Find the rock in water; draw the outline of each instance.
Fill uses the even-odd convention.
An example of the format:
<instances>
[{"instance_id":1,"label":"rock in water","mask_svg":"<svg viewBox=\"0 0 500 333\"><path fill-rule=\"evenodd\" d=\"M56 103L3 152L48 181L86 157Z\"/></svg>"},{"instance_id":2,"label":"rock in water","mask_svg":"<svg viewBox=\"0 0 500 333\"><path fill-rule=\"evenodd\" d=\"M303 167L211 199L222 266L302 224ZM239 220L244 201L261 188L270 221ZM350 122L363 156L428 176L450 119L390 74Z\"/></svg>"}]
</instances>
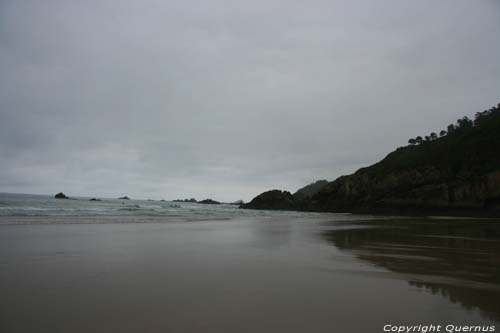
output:
<instances>
[{"instance_id":1,"label":"rock in water","mask_svg":"<svg viewBox=\"0 0 500 333\"><path fill-rule=\"evenodd\" d=\"M204 204L220 204L220 202L210 199L206 199L201 201L200 201L197 203Z\"/></svg>"},{"instance_id":2,"label":"rock in water","mask_svg":"<svg viewBox=\"0 0 500 333\"><path fill-rule=\"evenodd\" d=\"M54 198L59 199L69 199L69 197L67 197L64 193L61 192L57 193L54 197Z\"/></svg>"}]
</instances>

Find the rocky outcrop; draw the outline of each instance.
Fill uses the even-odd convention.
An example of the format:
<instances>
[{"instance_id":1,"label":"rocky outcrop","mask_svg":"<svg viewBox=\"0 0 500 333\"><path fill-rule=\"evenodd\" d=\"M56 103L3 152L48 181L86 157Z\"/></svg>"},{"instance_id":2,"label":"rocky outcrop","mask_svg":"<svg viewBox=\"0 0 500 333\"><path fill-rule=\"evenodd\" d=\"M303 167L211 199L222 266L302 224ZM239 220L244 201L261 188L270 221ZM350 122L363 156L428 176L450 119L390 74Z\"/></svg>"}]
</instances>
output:
<instances>
[{"instance_id":1,"label":"rocky outcrop","mask_svg":"<svg viewBox=\"0 0 500 333\"><path fill-rule=\"evenodd\" d=\"M406 170L396 173L387 174L379 177L363 173L342 177L332 182L325 188L313 197L310 203L310 209L315 210L337 212L341 211L366 213L425 214L441 214L460 215L464 214L481 215L500 215L500 171L496 171L466 179L460 179L450 180L447 175L435 169L428 167L419 169Z\"/></svg>"},{"instance_id":2,"label":"rocky outcrop","mask_svg":"<svg viewBox=\"0 0 500 333\"><path fill-rule=\"evenodd\" d=\"M175 202L182 202L197 203L197 200L194 198L187 199L187 198L185 199L176 199L172 201Z\"/></svg>"},{"instance_id":3,"label":"rocky outcrop","mask_svg":"<svg viewBox=\"0 0 500 333\"><path fill-rule=\"evenodd\" d=\"M130 200L130 198L126 196L122 196L124 197L120 197L117 199L122 200Z\"/></svg>"},{"instance_id":4,"label":"rocky outcrop","mask_svg":"<svg viewBox=\"0 0 500 333\"><path fill-rule=\"evenodd\" d=\"M69 197L64 194L65 193L60 192L58 193L54 196L54 198L59 199L69 199Z\"/></svg>"},{"instance_id":5,"label":"rocky outcrop","mask_svg":"<svg viewBox=\"0 0 500 333\"><path fill-rule=\"evenodd\" d=\"M283 191L275 189L270 191L265 192L259 195L249 202L240 206L242 208L258 209L279 210L293 210L298 208L298 204L295 199L291 193L287 191Z\"/></svg>"},{"instance_id":6,"label":"rocky outcrop","mask_svg":"<svg viewBox=\"0 0 500 333\"><path fill-rule=\"evenodd\" d=\"M198 203L203 204L221 204L220 202L210 199L206 199L204 200L198 201Z\"/></svg>"}]
</instances>

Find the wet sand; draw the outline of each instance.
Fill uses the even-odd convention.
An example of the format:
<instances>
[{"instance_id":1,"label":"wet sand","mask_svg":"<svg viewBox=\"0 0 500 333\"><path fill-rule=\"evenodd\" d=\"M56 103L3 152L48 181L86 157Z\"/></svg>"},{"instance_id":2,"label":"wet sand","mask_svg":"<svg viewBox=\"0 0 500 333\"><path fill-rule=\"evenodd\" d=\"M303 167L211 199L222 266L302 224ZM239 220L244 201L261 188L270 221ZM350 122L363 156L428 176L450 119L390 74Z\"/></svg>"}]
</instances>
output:
<instances>
[{"instance_id":1,"label":"wet sand","mask_svg":"<svg viewBox=\"0 0 500 333\"><path fill-rule=\"evenodd\" d=\"M499 245L500 229L497 221L478 222L420 220L346 221L341 218L310 219L275 216L271 219L238 219L221 221L148 223L58 224L0 225L0 332L338 332L380 332L385 324L457 324L476 325L499 324L500 312Z\"/></svg>"}]
</instances>

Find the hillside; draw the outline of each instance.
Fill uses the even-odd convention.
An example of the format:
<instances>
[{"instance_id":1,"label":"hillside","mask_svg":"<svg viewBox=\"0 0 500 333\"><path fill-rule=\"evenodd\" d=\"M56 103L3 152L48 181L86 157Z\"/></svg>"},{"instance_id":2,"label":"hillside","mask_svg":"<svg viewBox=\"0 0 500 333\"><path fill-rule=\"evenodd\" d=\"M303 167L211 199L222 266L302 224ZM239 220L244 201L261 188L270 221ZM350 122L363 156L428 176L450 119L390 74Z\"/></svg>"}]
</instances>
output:
<instances>
[{"instance_id":1,"label":"hillside","mask_svg":"<svg viewBox=\"0 0 500 333\"><path fill-rule=\"evenodd\" d=\"M328 185L328 181L326 180L319 180L311 184L305 186L296 191L293 195L294 197L299 198L310 198L316 194L321 190L327 185Z\"/></svg>"},{"instance_id":2,"label":"hillside","mask_svg":"<svg viewBox=\"0 0 500 333\"><path fill-rule=\"evenodd\" d=\"M318 192L309 197L294 196L293 209L302 210L345 212L431 214L447 214L500 215L500 105L476 114L474 120L464 117L438 134L434 133L424 137L410 138L408 146L399 148L374 165L358 170L354 174L341 177L322 186ZM252 201L242 208L271 209L261 205L267 201L260 194L258 202Z\"/></svg>"}]
</instances>

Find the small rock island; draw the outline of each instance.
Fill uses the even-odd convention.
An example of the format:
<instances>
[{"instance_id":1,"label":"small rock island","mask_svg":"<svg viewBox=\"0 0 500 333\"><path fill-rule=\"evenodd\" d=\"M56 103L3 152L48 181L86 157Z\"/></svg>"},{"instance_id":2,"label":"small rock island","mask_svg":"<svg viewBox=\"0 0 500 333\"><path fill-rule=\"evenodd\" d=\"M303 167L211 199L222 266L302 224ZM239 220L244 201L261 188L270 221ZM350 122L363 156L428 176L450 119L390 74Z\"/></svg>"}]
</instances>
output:
<instances>
[{"instance_id":1,"label":"small rock island","mask_svg":"<svg viewBox=\"0 0 500 333\"><path fill-rule=\"evenodd\" d=\"M69 199L69 197L64 194L65 193L60 192L58 193L54 196L54 198L59 199Z\"/></svg>"},{"instance_id":2,"label":"small rock island","mask_svg":"<svg viewBox=\"0 0 500 333\"><path fill-rule=\"evenodd\" d=\"M185 199L176 199L172 201L175 202L182 202L195 203L199 202L194 198L187 199L187 198Z\"/></svg>"},{"instance_id":3,"label":"small rock island","mask_svg":"<svg viewBox=\"0 0 500 333\"><path fill-rule=\"evenodd\" d=\"M221 204L221 203L212 199L208 199L210 198L203 200L197 202L200 204Z\"/></svg>"}]
</instances>

